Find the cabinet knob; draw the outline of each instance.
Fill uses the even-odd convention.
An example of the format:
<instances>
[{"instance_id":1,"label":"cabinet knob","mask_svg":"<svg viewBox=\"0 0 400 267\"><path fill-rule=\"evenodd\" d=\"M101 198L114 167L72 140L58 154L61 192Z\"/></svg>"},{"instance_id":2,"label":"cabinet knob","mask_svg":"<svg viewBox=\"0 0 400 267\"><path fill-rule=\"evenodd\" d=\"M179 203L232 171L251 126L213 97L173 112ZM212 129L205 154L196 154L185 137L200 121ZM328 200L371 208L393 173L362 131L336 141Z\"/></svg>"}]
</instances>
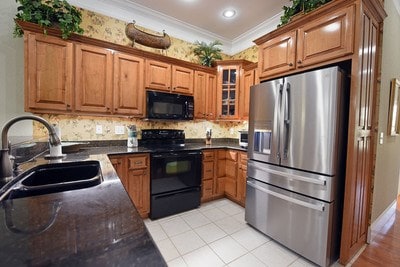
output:
<instances>
[{"instance_id":1,"label":"cabinet knob","mask_svg":"<svg viewBox=\"0 0 400 267\"><path fill-rule=\"evenodd\" d=\"M293 63L291 63L287 64L291 67L293 66Z\"/></svg>"},{"instance_id":2,"label":"cabinet knob","mask_svg":"<svg viewBox=\"0 0 400 267\"><path fill-rule=\"evenodd\" d=\"M298 60L297 62L298 64L302 64L302 60Z\"/></svg>"}]
</instances>

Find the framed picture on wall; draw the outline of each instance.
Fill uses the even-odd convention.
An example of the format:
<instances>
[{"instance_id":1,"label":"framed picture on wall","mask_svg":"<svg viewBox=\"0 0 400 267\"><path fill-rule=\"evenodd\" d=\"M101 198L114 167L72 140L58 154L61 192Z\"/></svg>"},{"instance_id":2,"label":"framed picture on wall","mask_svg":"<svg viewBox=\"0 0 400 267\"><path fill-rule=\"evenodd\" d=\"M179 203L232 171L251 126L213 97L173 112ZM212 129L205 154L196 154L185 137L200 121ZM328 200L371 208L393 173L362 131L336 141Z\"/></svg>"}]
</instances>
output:
<instances>
[{"instance_id":1,"label":"framed picture on wall","mask_svg":"<svg viewBox=\"0 0 400 267\"><path fill-rule=\"evenodd\" d=\"M400 91L400 80L398 79L392 79L391 81L390 98L389 108L388 125L388 134L391 136L395 136L400 134Z\"/></svg>"}]
</instances>

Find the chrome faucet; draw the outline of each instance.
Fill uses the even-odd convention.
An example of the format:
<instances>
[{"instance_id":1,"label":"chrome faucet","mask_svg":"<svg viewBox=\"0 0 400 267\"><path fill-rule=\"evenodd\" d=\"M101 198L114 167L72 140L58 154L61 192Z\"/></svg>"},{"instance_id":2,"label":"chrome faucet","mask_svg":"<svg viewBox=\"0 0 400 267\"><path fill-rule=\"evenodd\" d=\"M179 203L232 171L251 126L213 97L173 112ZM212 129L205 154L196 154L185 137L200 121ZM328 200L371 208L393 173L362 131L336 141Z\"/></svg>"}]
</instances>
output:
<instances>
[{"instance_id":1,"label":"chrome faucet","mask_svg":"<svg viewBox=\"0 0 400 267\"><path fill-rule=\"evenodd\" d=\"M32 120L37 121L41 123L48 129L49 135L49 141L50 147L61 147L61 142L55 131L54 127L48 122L44 119L38 116L30 115L23 115L25 116L20 116L12 119L7 122L4 126L2 130L1 136L2 140L2 148L0 151L0 183L4 183L10 181L13 177L13 168L11 160L10 149L10 145L8 139L8 132L10 127L15 123L19 121L26 120ZM51 155L50 153L50 157L54 156L55 157L60 155ZM53 151L58 151L56 150L62 151L59 149L53 149ZM52 152L52 149L49 150Z\"/></svg>"}]
</instances>

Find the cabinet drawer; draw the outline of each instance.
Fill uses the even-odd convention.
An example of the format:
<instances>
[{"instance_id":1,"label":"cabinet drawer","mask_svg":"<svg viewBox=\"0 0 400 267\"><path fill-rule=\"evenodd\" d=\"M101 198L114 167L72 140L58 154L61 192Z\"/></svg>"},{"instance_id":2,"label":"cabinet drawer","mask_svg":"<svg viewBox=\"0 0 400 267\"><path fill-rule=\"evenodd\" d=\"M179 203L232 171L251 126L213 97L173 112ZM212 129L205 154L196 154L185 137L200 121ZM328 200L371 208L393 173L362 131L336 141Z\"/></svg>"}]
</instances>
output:
<instances>
[{"instance_id":1,"label":"cabinet drawer","mask_svg":"<svg viewBox=\"0 0 400 267\"><path fill-rule=\"evenodd\" d=\"M235 161L237 161L237 157L238 153L237 151L233 151L229 150L227 151L226 152L226 159L229 160L237 162Z\"/></svg>"},{"instance_id":2,"label":"cabinet drawer","mask_svg":"<svg viewBox=\"0 0 400 267\"><path fill-rule=\"evenodd\" d=\"M214 158L214 151L204 151L202 152L203 154L203 160L206 161L212 161Z\"/></svg>"},{"instance_id":3,"label":"cabinet drawer","mask_svg":"<svg viewBox=\"0 0 400 267\"><path fill-rule=\"evenodd\" d=\"M147 168L148 166L148 156L146 155L141 155L139 156L129 157L128 160L128 167L130 170L133 169L140 169Z\"/></svg>"},{"instance_id":4,"label":"cabinet drawer","mask_svg":"<svg viewBox=\"0 0 400 267\"><path fill-rule=\"evenodd\" d=\"M210 162L203 162L203 179L212 179L214 175L214 162L212 161Z\"/></svg>"}]
</instances>

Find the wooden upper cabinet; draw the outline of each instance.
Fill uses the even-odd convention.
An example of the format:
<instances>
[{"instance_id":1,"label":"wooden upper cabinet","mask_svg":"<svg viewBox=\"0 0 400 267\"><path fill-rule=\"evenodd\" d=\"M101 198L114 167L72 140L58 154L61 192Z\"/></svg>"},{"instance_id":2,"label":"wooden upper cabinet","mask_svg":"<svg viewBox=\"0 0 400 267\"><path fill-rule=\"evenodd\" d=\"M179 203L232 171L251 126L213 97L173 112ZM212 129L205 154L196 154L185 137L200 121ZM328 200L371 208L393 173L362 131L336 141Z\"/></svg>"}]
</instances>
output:
<instances>
[{"instance_id":1,"label":"wooden upper cabinet","mask_svg":"<svg viewBox=\"0 0 400 267\"><path fill-rule=\"evenodd\" d=\"M146 60L146 80L145 87L149 89L151 89L170 92L171 88L171 65L166 63L153 60Z\"/></svg>"},{"instance_id":2,"label":"wooden upper cabinet","mask_svg":"<svg viewBox=\"0 0 400 267\"><path fill-rule=\"evenodd\" d=\"M114 76L113 95L114 93L113 102L113 114L123 114L135 116L144 116L144 59L142 58L122 53L114 53Z\"/></svg>"},{"instance_id":3,"label":"wooden upper cabinet","mask_svg":"<svg viewBox=\"0 0 400 267\"><path fill-rule=\"evenodd\" d=\"M63 40L55 37L25 32L24 38L25 40L25 99L25 110L30 111L46 110L53 111L70 111L72 107L73 69L73 47L72 43Z\"/></svg>"},{"instance_id":4,"label":"wooden upper cabinet","mask_svg":"<svg viewBox=\"0 0 400 267\"><path fill-rule=\"evenodd\" d=\"M336 58L348 55L353 53L354 41L354 6L350 6L346 8L332 13L317 20L313 20L298 29L297 54L297 67L301 67L327 61Z\"/></svg>"},{"instance_id":5,"label":"wooden upper cabinet","mask_svg":"<svg viewBox=\"0 0 400 267\"><path fill-rule=\"evenodd\" d=\"M172 68L172 92L177 93L181 93L186 94L193 95L194 79L194 71L191 69L183 67L173 65Z\"/></svg>"},{"instance_id":6,"label":"wooden upper cabinet","mask_svg":"<svg viewBox=\"0 0 400 267\"><path fill-rule=\"evenodd\" d=\"M239 114L238 109L238 98L240 87L240 79L239 79L241 67L238 65L234 65L230 66L223 66L219 67L218 71L217 102L217 115L218 119L226 120L233 119L238 119Z\"/></svg>"},{"instance_id":7,"label":"wooden upper cabinet","mask_svg":"<svg viewBox=\"0 0 400 267\"><path fill-rule=\"evenodd\" d=\"M112 52L108 49L92 46L80 44L76 44L75 55L76 60L75 65L75 91L76 95L75 102L75 109L79 111L99 113L111 113L112 97Z\"/></svg>"},{"instance_id":8,"label":"wooden upper cabinet","mask_svg":"<svg viewBox=\"0 0 400 267\"><path fill-rule=\"evenodd\" d=\"M196 119L205 119L206 117L206 102L207 80L207 73L202 72L200 71L196 71L195 73L194 86L194 110L195 114L194 115Z\"/></svg>"},{"instance_id":9,"label":"wooden upper cabinet","mask_svg":"<svg viewBox=\"0 0 400 267\"><path fill-rule=\"evenodd\" d=\"M146 60L146 80L145 87L148 89L152 89L162 91L187 94L193 95L194 79L194 71L191 69L179 66L173 65L167 63L154 60Z\"/></svg>"},{"instance_id":10,"label":"wooden upper cabinet","mask_svg":"<svg viewBox=\"0 0 400 267\"><path fill-rule=\"evenodd\" d=\"M249 116L250 93L250 87L254 85L259 83L257 66L255 63L255 67L251 69L247 70L244 71L243 78L242 77L243 83L243 87L240 96L239 101L239 105L240 119L247 120L248 120Z\"/></svg>"},{"instance_id":11,"label":"wooden upper cabinet","mask_svg":"<svg viewBox=\"0 0 400 267\"><path fill-rule=\"evenodd\" d=\"M291 31L269 40L259 46L259 67L260 77L269 76L289 71L295 69L296 53L296 31Z\"/></svg>"},{"instance_id":12,"label":"wooden upper cabinet","mask_svg":"<svg viewBox=\"0 0 400 267\"><path fill-rule=\"evenodd\" d=\"M349 59L349 57L345 58L354 52L354 35L355 5L350 5L344 8L336 9L331 12L326 12L314 19L307 20L305 23L299 24L298 28L288 26L289 30L279 33L281 28L254 41L259 45L259 67L258 67L261 81L294 71L300 68L309 67L315 67Z\"/></svg>"},{"instance_id":13,"label":"wooden upper cabinet","mask_svg":"<svg viewBox=\"0 0 400 267\"><path fill-rule=\"evenodd\" d=\"M211 120L215 119L215 112L216 90L216 75L211 74L200 71L195 71L194 87L195 115L195 119L207 119Z\"/></svg>"}]
</instances>

